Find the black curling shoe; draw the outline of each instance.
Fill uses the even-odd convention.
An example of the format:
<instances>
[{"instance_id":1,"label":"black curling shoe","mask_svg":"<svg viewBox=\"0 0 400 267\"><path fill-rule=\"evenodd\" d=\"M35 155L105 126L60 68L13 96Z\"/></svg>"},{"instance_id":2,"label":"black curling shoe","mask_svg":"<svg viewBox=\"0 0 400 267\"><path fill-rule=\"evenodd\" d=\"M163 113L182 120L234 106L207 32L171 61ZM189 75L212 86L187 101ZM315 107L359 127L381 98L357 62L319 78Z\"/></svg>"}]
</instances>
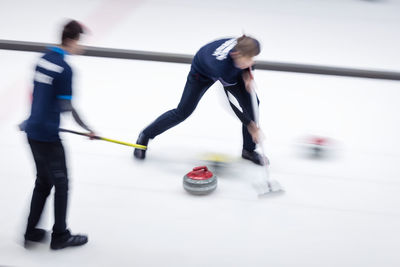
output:
<instances>
[{"instance_id":1,"label":"black curling shoe","mask_svg":"<svg viewBox=\"0 0 400 267\"><path fill-rule=\"evenodd\" d=\"M139 136L136 142L136 144L147 146L149 141L149 138L147 136L146 137L142 131ZM139 149L135 148L134 153L134 157L137 159L141 159L141 160L145 159L146 154L146 150Z\"/></svg>"},{"instance_id":2,"label":"black curling shoe","mask_svg":"<svg viewBox=\"0 0 400 267\"><path fill-rule=\"evenodd\" d=\"M42 229L36 228L32 230L25 233L24 238L24 246L25 248L29 248L30 247L32 243L30 242L44 242L46 238L46 231Z\"/></svg>"},{"instance_id":3,"label":"black curling shoe","mask_svg":"<svg viewBox=\"0 0 400 267\"><path fill-rule=\"evenodd\" d=\"M60 235L61 234L52 234L52 238L50 246L51 249L54 250L62 249L67 247L80 246L86 244L88 241L88 237L85 235L71 235L69 231L67 230L66 232Z\"/></svg>"},{"instance_id":4,"label":"black curling shoe","mask_svg":"<svg viewBox=\"0 0 400 267\"><path fill-rule=\"evenodd\" d=\"M268 158L265 158L265 161L264 160L263 156L258 153L254 151L249 151L245 149L243 149L242 152L242 158L249 160L256 164L261 166L265 165L265 162L269 165L269 161Z\"/></svg>"}]
</instances>

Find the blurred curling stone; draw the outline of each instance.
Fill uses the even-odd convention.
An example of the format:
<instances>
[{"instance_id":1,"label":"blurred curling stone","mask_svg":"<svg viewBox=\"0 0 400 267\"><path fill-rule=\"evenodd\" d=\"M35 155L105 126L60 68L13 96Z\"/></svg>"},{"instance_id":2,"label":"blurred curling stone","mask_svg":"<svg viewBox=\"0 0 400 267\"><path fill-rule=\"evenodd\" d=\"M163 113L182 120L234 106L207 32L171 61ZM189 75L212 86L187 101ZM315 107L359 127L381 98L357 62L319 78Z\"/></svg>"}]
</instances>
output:
<instances>
[{"instance_id":1,"label":"blurred curling stone","mask_svg":"<svg viewBox=\"0 0 400 267\"><path fill-rule=\"evenodd\" d=\"M332 151L332 140L326 137L318 136L310 136L305 139L305 141L304 146L306 154L308 157L318 159L326 158Z\"/></svg>"},{"instance_id":2,"label":"blurred curling stone","mask_svg":"<svg viewBox=\"0 0 400 267\"><path fill-rule=\"evenodd\" d=\"M197 195L205 195L210 193L216 189L217 185L217 177L205 166L200 166L199 167L195 167L192 171L186 174L183 179L183 186L186 191L192 194Z\"/></svg>"},{"instance_id":3,"label":"blurred curling stone","mask_svg":"<svg viewBox=\"0 0 400 267\"><path fill-rule=\"evenodd\" d=\"M201 159L210 169L212 171L215 173L219 173L222 169L229 167L229 164L233 162L235 159L229 155L216 153L206 153L201 156Z\"/></svg>"}]
</instances>

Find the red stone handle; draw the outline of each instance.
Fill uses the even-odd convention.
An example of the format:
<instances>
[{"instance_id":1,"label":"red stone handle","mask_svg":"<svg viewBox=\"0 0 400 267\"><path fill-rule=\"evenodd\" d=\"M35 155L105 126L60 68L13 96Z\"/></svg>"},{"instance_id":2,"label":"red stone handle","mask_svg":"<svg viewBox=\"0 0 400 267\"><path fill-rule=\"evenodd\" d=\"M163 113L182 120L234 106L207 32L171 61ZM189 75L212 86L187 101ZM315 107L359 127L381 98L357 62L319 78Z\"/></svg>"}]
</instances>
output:
<instances>
[{"instance_id":1,"label":"red stone handle","mask_svg":"<svg viewBox=\"0 0 400 267\"><path fill-rule=\"evenodd\" d=\"M197 171L201 170L208 171L208 170L207 166L200 166L193 168L193 171Z\"/></svg>"}]
</instances>

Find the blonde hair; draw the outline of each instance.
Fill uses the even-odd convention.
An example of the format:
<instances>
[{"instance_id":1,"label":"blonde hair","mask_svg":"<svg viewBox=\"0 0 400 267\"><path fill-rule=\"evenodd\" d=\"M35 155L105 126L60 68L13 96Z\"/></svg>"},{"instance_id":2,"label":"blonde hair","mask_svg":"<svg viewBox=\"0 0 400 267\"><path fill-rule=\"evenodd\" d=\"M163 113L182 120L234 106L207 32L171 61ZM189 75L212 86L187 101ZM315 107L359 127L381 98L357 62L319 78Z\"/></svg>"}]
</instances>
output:
<instances>
[{"instance_id":1,"label":"blonde hair","mask_svg":"<svg viewBox=\"0 0 400 267\"><path fill-rule=\"evenodd\" d=\"M247 36L243 34L241 37L237 38L237 43L234 48L234 50L238 52L243 56L253 57L258 55L259 54L261 49L259 41L254 38Z\"/></svg>"}]
</instances>

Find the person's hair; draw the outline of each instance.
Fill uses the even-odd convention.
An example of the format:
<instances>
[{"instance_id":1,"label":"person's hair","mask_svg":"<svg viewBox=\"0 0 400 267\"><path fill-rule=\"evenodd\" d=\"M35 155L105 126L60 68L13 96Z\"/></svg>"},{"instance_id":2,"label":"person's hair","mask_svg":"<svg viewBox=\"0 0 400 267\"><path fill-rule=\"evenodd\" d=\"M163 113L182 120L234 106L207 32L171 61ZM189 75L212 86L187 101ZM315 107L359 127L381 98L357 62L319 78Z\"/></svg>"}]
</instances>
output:
<instances>
[{"instance_id":1,"label":"person's hair","mask_svg":"<svg viewBox=\"0 0 400 267\"><path fill-rule=\"evenodd\" d=\"M65 45L68 38L69 39L78 40L80 36L81 33L84 33L82 25L78 22L74 20L71 20L65 25L63 29L61 41L62 41L62 45Z\"/></svg>"},{"instance_id":2,"label":"person's hair","mask_svg":"<svg viewBox=\"0 0 400 267\"><path fill-rule=\"evenodd\" d=\"M253 57L258 55L259 54L261 50L259 41L254 38L244 35L243 35L237 39L237 43L235 47L234 46L234 50L238 52L243 56Z\"/></svg>"}]
</instances>

